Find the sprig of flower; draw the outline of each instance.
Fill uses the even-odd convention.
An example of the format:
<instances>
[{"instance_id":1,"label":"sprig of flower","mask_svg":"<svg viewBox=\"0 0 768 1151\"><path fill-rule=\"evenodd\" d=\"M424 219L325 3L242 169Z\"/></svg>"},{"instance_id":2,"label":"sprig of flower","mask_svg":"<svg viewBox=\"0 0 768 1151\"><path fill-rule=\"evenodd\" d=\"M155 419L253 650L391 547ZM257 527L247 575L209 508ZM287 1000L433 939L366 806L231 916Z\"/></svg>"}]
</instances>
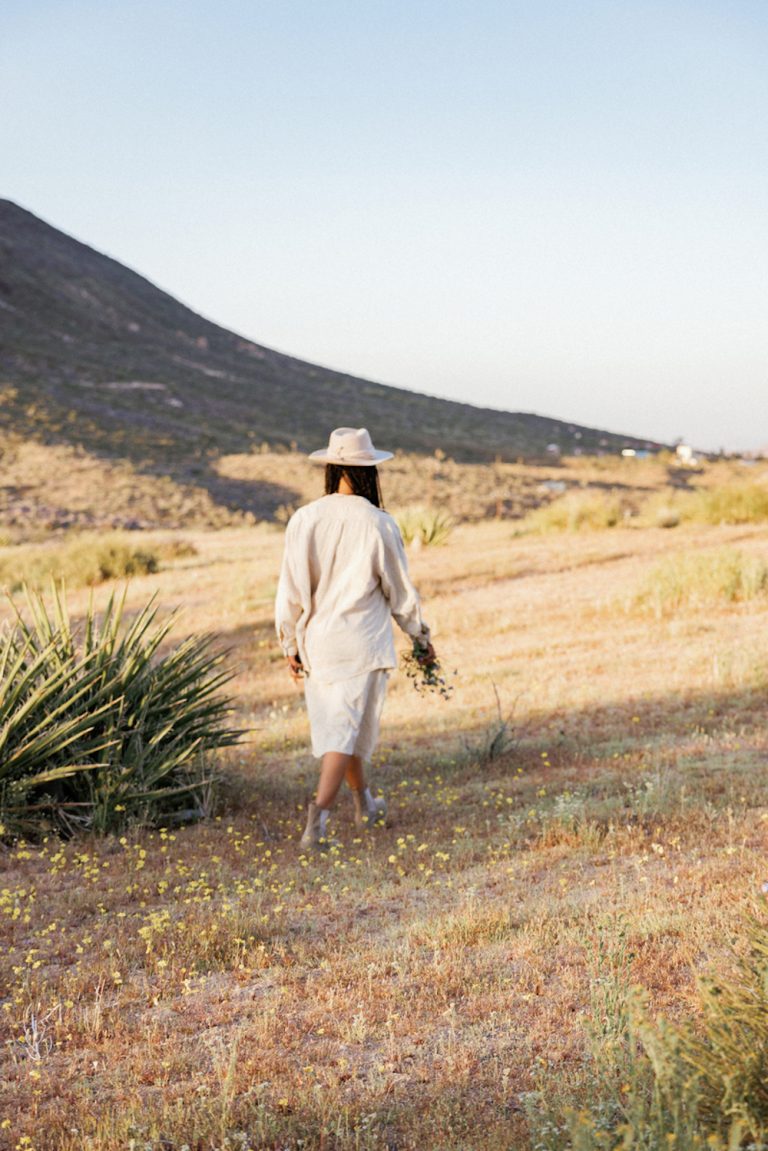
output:
<instances>
[{"instance_id":1,"label":"sprig of flower","mask_svg":"<svg viewBox=\"0 0 768 1151\"><path fill-rule=\"evenodd\" d=\"M441 663L437 658L431 658L427 656L427 647L418 639L414 639L411 651L402 653L401 658L401 665L407 677L411 680L416 691L421 695L429 693L439 694L443 699L449 699L453 691L453 686L447 682Z\"/></svg>"}]
</instances>

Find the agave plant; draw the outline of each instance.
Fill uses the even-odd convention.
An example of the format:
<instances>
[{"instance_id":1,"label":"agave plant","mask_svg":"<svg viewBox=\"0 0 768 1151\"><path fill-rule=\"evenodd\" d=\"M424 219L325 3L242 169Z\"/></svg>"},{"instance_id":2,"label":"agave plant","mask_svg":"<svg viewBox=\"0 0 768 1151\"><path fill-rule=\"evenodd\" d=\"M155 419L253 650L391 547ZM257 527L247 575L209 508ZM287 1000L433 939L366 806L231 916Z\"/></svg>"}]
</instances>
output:
<instances>
[{"instance_id":1,"label":"agave plant","mask_svg":"<svg viewBox=\"0 0 768 1151\"><path fill-rule=\"evenodd\" d=\"M99 766L98 754L105 750L98 726L111 706L108 701L94 700L98 677L91 658L74 659L69 667L60 667L55 643L48 643L36 650L26 639L11 633L4 636L0 656L0 787L5 806L10 800L21 800L37 788L65 778L80 770L93 770ZM83 707L86 698L91 706Z\"/></svg>"},{"instance_id":2,"label":"agave plant","mask_svg":"<svg viewBox=\"0 0 768 1151\"><path fill-rule=\"evenodd\" d=\"M232 703L220 693L233 674L226 665L227 653L215 649L213 636L192 636L164 654L160 651L174 623L175 614L160 624L154 597L128 624L125 620L125 590L118 599L113 593L100 619L90 602L81 635L72 628L62 590L54 586L50 610L39 593L26 589L27 615L14 604L15 624L0 640L0 811L8 826L27 832L42 825L68 831L81 827L99 831L113 830L129 821L182 820L203 813L211 784L210 751L236 743L241 733L228 725Z\"/></svg>"},{"instance_id":3,"label":"agave plant","mask_svg":"<svg viewBox=\"0 0 768 1151\"><path fill-rule=\"evenodd\" d=\"M411 507L403 510L396 517L404 543L410 546L439 546L445 543L453 530L454 522L451 516L443 510L419 507Z\"/></svg>"}]
</instances>

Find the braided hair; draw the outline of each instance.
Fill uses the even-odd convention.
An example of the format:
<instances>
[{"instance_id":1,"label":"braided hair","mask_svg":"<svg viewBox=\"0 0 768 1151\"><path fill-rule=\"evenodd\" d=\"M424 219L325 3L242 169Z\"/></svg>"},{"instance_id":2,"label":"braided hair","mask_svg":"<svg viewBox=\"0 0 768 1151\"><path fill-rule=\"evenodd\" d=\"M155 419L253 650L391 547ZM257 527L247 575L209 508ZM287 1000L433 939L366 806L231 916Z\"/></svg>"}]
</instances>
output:
<instances>
[{"instance_id":1,"label":"braided hair","mask_svg":"<svg viewBox=\"0 0 768 1151\"><path fill-rule=\"evenodd\" d=\"M346 478L350 485L354 494L368 499L374 506L381 508L383 504L379 475L376 466L349 466L328 463L325 468L325 495L334 494L338 491L342 477Z\"/></svg>"}]
</instances>

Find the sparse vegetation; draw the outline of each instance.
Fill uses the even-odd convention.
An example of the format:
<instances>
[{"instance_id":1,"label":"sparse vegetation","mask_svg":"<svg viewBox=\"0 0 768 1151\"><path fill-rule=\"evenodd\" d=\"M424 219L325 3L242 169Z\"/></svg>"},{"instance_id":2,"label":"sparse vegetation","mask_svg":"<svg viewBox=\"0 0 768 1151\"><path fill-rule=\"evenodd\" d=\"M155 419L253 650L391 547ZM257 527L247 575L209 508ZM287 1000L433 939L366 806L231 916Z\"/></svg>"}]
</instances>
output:
<instances>
[{"instance_id":1,"label":"sparse vegetation","mask_svg":"<svg viewBox=\"0 0 768 1151\"><path fill-rule=\"evenodd\" d=\"M678 527L685 517L683 505L690 493L681 493L673 489L665 489L648 497L642 501L637 519L634 522L634 526L649 527L657 527L667 529Z\"/></svg>"},{"instance_id":2,"label":"sparse vegetation","mask_svg":"<svg viewBox=\"0 0 768 1151\"><path fill-rule=\"evenodd\" d=\"M688 521L716 525L723 524L730 525L763 523L768 521L768 483L747 482L729 484L708 489L703 489L691 495L688 501L682 502L684 517Z\"/></svg>"},{"instance_id":3,"label":"sparse vegetation","mask_svg":"<svg viewBox=\"0 0 768 1151\"><path fill-rule=\"evenodd\" d=\"M639 523L645 526L675 527L683 523L714 525L760 524L768 521L768 483L752 481L732 481L721 484L689 490L660 492L644 501L640 510Z\"/></svg>"},{"instance_id":4,"label":"sparse vegetation","mask_svg":"<svg viewBox=\"0 0 768 1151\"><path fill-rule=\"evenodd\" d=\"M768 929L764 922L753 922L749 931L749 953L736 955L733 975L703 979L699 989L700 1018L674 1026L664 1020L650 1020L646 995L630 987L630 962L624 934L616 941L612 968L604 964L596 980L597 998L593 998L590 1023L593 1037L591 1060L581 1082L574 1088L569 1102L562 1085L551 1082L528 1097L527 1108L533 1145L541 1151L563 1151L568 1147L585 1151L625 1151L639 1147L652 1151L666 1151L670 1146L685 1151L749 1147L759 1151L768 1145L768 1093L765 1071L768 1055Z\"/></svg>"},{"instance_id":5,"label":"sparse vegetation","mask_svg":"<svg viewBox=\"0 0 768 1151\"><path fill-rule=\"evenodd\" d=\"M760 556L747 555L735 549L722 549L717 551L690 554L682 553L671 556L662 562L648 574L633 601L635 605L654 614L658 618L671 615L684 608L705 608L718 602L741 603L768 594L768 566Z\"/></svg>"},{"instance_id":6,"label":"sparse vegetation","mask_svg":"<svg viewBox=\"0 0 768 1151\"><path fill-rule=\"evenodd\" d=\"M103 535L85 533L72 536L61 542L13 547L0 554L0 584L13 593L25 585L39 588L49 584L52 579L72 587L93 585L107 581L154 573L158 570L159 562L157 552L136 539L118 533Z\"/></svg>"},{"instance_id":7,"label":"sparse vegetation","mask_svg":"<svg viewBox=\"0 0 768 1151\"><path fill-rule=\"evenodd\" d=\"M415 551L410 564L444 665L460 669L451 703L421 700L405 677L393 675L371 785L387 795L389 825L360 836L344 794L330 824L340 845L319 859L299 849L305 799L316 778L302 700L275 646L272 609L283 535L271 526L185 534L198 553L142 579L127 601L156 590L159 604L185 603L157 657L184 641L184 628L218 632L238 656L233 723L250 731L249 742L221 751L223 781L211 819L136 825L118 834L9 839L0 850L0 979L8 1041L0 1052L0 1140L45 1151L105 1151L246 1148L431 1151L623 1150L628 1115L648 1123L633 1148L673 1131L685 1151L728 1143L704 1111L664 1111L672 1097L653 1070L659 1044L668 1068L688 1066L666 1043L677 1035L709 1041L708 1009L694 988L697 976L744 989L734 1025L722 1015L714 1028L723 1053L707 1046L704 1059L717 1085L736 1029L743 1055L734 1088L762 1040L738 1022L763 1001L733 955L747 957L749 915L764 921L767 699L763 669L768 597L690 605L658 623L643 611L616 608L665 559L671 537L658 529L519 536L503 519L456 527L446 547ZM745 560L765 554L763 528L680 525L675 546L693 555L738 551ZM68 597L74 630L83 629L91 592L73 588ZM100 619L113 589L97 586L91 595ZM693 1072L701 1102L710 1088Z\"/></svg>"},{"instance_id":8,"label":"sparse vegetation","mask_svg":"<svg viewBox=\"0 0 768 1151\"><path fill-rule=\"evenodd\" d=\"M199 554L197 547L191 540L175 536L161 538L152 548L160 560L172 561L193 558Z\"/></svg>"},{"instance_id":9,"label":"sparse vegetation","mask_svg":"<svg viewBox=\"0 0 768 1151\"><path fill-rule=\"evenodd\" d=\"M620 498L613 494L573 491L566 494L536 509L525 518L524 525L526 530L540 533L564 531L599 530L613 527L622 522L623 514Z\"/></svg>"},{"instance_id":10,"label":"sparse vegetation","mask_svg":"<svg viewBox=\"0 0 768 1151\"><path fill-rule=\"evenodd\" d=\"M722 475L730 477L726 483L710 482L699 487L659 484L661 469L658 461L653 464L658 474L655 488L649 491L641 485L635 487L626 483L626 473L622 476L618 461L613 461L613 474L620 484L613 492L591 488L571 490L532 510L523 520L523 530L535 532L598 530L621 526L674 528L684 523L710 525L760 524L768 521L768 482L735 480L726 466L712 465L712 478ZM595 470L606 469L606 462L594 461ZM647 467L641 478L648 480ZM705 474L700 467L697 478ZM578 461L582 468L586 461Z\"/></svg>"},{"instance_id":11,"label":"sparse vegetation","mask_svg":"<svg viewBox=\"0 0 768 1151\"><path fill-rule=\"evenodd\" d=\"M404 543L409 546L439 546L446 543L454 526L453 520L444 510L420 507L411 507L397 514L396 518Z\"/></svg>"},{"instance_id":12,"label":"sparse vegetation","mask_svg":"<svg viewBox=\"0 0 768 1151\"><path fill-rule=\"evenodd\" d=\"M0 540L4 544L49 541L71 531L126 532L163 530L177 533L207 527L247 526L260 519L283 524L296 508L319 495L322 477L317 467L301 453L265 447L206 458L205 464L184 459L184 467L173 473L59 443L43 443L0 430ZM691 522L697 494L723 488L768 490L765 472L756 466L746 482L743 467L733 460L712 462L683 473L661 458L628 460L613 456L563 458L559 462L527 463L506 458L480 464L400 452L381 468L386 508L427 507L427 514L449 517L455 524L489 518L520 520L539 507L552 508L553 524L543 512L544 530L626 525L636 527ZM732 502L754 508L755 500L732 497ZM565 484L567 495L553 497Z\"/></svg>"},{"instance_id":13,"label":"sparse vegetation","mask_svg":"<svg viewBox=\"0 0 768 1151\"><path fill-rule=\"evenodd\" d=\"M469 763L486 766L507 755L515 746L519 739L512 721L512 713L504 715L498 689L495 683L492 685L495 703L492 717L479 733L464 739L464 752Z\"/></svg>"},{"instance_id":14,"label":"sparse vegetation","mask_svg":"<svg viewBox=\"0 0 768 1151\"><path fill-rule=\"evenodd\" d=\"M170 536L147 539L145 533L113 533L72 532L62 536L54 536L43 543L7 545L0 547L0 587L13 594L24 585L40 589L49 585L52 579L71 588L92 586L112 580L126 579L156 573L162 564L192 558L196 553L196 547L188 539Z\"/></svg>"}]
</instances>

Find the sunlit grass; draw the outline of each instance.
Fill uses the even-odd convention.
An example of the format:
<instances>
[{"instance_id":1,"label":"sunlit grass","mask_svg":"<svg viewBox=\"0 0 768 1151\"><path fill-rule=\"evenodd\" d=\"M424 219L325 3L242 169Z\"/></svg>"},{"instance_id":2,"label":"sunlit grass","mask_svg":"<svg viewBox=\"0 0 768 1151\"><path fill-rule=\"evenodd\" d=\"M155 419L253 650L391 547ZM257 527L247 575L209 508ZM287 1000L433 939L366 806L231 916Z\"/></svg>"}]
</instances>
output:
<instances>
[{"instance_id":1,"label":"sunlit grass","mask_svg":"<svg viewBox=\"0 0 768 1151\"><path fill-rule=\"evenodd\" d=\"M690 554L676 553L661 562L649 573L634 599L634 605L659 617L669 616L685 608L703 609L719 603L743 603L768 594L768 565L759 555L746 555L736 549L721 549Z\"/></svg>"},{"instance_id":2,"label":"sunlit grass","mask_svg":"<svg viewBox=\"0 0 768 1151\"><path fill-rule=\"evenodd\" d=\"M458 528L444 548L414 554L411 564L444 666L458 671L452 700L421 699L403 677L393 677L371 783L387 794L390 826L358 835L343 792L331 826L341 845L321 857L301 852L298 840L316 768L307 751L306 713L272 640L272 596L283 537L269 528L190 536L198 553L143 580L129 610L153 587L166 607L185 604L173 636L215 629L236 652L237 721L250 729L249 743L224 755L224 782L216 815L196 826L135 829L122 835L13 844L0 855L0 962L6 1039L0 1116L10 1147L104 1151L129 1147L282 1147L491 1149L532 1146L525 1095L545 1085L554 1107L587 1066L599 940L614 949L622 930L632 955L630 979L648 988L652 1008L682 1018L695 1012L694 975L730 963L727 942L760 904L768 817L764 694L758 642L768 609L761 597L659 617L617 609L664 557L669 536L658 531L519 538L503 522ZM745 557L761 555L760 529L679 529L680 545L702 555L736 546ZM509 743L498 757L482 754L500 724L495 684ZM86 609L87 592L72 592L75 618Z\"/></svg>"}]
</instances>

